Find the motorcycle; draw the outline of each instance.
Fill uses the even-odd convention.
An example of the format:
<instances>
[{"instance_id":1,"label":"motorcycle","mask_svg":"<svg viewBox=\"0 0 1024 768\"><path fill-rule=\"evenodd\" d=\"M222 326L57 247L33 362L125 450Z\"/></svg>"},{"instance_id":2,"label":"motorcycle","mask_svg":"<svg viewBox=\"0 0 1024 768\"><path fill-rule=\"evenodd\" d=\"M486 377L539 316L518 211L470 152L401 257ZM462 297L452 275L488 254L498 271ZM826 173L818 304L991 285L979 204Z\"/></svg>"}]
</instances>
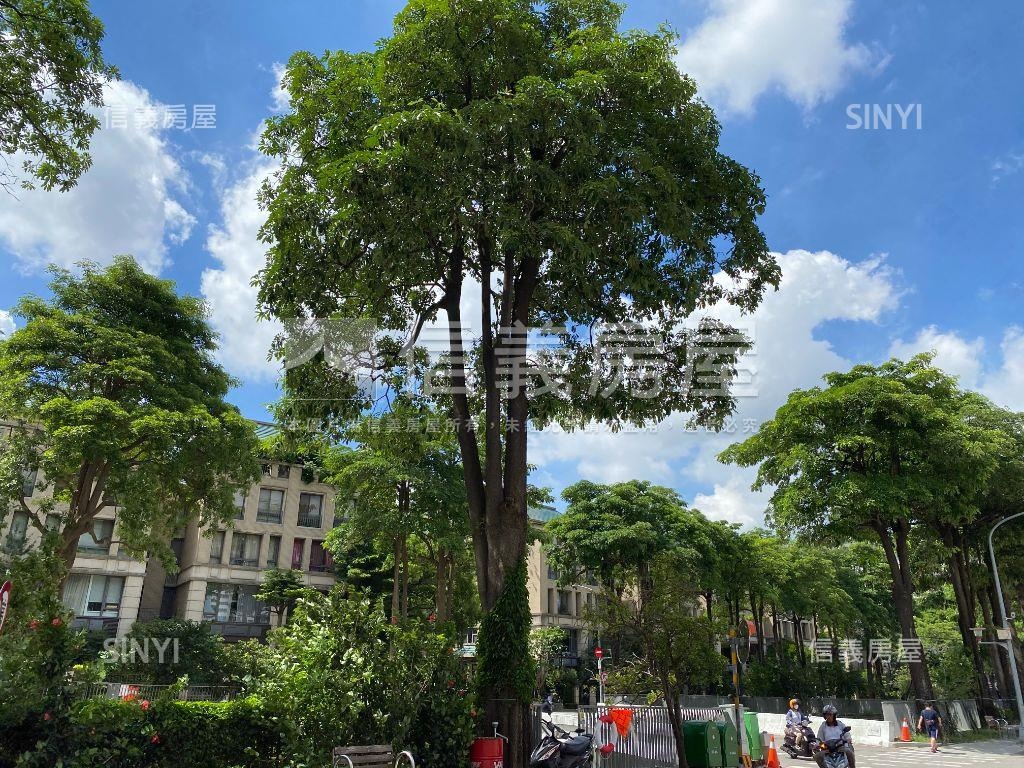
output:
<instances>
[{"instance_id":1,"label":"motorcycle","mask_svg":"<svg viewBox=\"0 0 1024 768\"><path fill-rule=\"evenodd\" d=\"M805 719L797 725L786 725L783 742L781 749L794 759L801 757L812 758L818 746L818 740L809 725L809 720ZM803 740L798 743L798 736L802 736Z\"/></svg>"},{"instance_id":2,"label":"motorcycle","mask_svg":"<svg viewBox=\"0 0 1024 768\"><path fill-rule=\"evenodd\" d=\"M548 720L542 720L542 726L547 733L530 755L530 768L581 768L593 765L594 752L593 748L594 734L584 733L582 728L576 730L574 735L562 729Z\"/></svg>"},{"instance_id":3,"label":"motorcycle","mask_svg":"<svg viewBox=\"0 0 1024 768\"><path fill-rule=\"evenodd\" d=\"M849 768L849 760L842 748L847 744L843 737L827 740L820 745L820 749L827 752L824 758L824 764L825 768ZM851 726L845 726L842 732L844 737L851 730Z\"/></svg>"}]
</instances>

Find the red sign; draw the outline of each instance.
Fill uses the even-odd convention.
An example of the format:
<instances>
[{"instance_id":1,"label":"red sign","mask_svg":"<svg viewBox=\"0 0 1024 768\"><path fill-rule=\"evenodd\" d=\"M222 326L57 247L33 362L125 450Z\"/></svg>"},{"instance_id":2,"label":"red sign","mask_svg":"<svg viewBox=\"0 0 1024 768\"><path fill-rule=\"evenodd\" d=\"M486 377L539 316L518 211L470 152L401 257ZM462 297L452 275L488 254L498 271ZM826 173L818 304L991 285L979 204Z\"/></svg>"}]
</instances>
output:
<instances>
[{"instance_id":1,"label":"red sign","mask_svg":"<svg viewBox=\"0 0 1024 768\"><path fill-rule=\"evenodd\" d=\"M594 654L595 658L600 659L603 657L603 651L601 647L597 646L594 650Z\"/></svg>"},{"instance_id":2,"label":"red sign","mask_svg":"<svg viewBox=\"0 0 1024 768\"><path fill-rule=\"evenodd\" d=\"M10 595L12 586L10 581L5 581L1 587L0 585L0 631L2 631L3 626L8 610L10 599Z\"/></svg>"}]
</instances>

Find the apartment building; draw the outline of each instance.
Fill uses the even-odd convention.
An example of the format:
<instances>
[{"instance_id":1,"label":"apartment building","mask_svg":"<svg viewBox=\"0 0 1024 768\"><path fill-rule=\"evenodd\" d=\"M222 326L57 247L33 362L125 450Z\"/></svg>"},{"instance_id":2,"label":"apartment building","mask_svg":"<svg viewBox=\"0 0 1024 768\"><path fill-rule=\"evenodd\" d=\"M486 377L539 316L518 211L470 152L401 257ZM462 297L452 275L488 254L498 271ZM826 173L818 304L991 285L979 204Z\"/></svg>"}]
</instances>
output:
<instances>
[{"instance_id":1,"label":"apartment building","mask_svg":"<svg viewBox=\"0 0 1024 768\"><path fill-rule=\"evenodd\" d=\"M592 649L595 643L585 624L586 611L594 607L599 589L596 584L587 584L566 586L560 585L558 572L549 565L544 546L539 542L534 542L529 547L527 555L528 592L534 628L557 625L566 631L566 646L562 662L564 667L575 667L579 665L580 657ZM541 526L559 514L553 507L540 506L529 509L531 525Z\"/></svg>"},{"instance_id":2,"label":"apartment building","mask_svg":"<svg viewBox=\"0 0 1024 768\"><path fill-rule=\"evenodd\" d=\"M138 619L176 617L209 623L213 631L227 639L262 638L272 623L269 609L255 598L267 569L290 568L302 574L305 585L325 592L335 583L332 555L324 548L324 539L335 523L335 491L302 466L269 460L262 465L263 476L247 493L236 495L236 516L231 526L204 532L194 522L171 543L180 567L176 574L167 574L157 561L150 561Z\"/></svg>"},{"instance_id":3,"label":"apartment building","mask_svg":"<svg viewBox=\"0 0 1024 768\"><path fill-rule=\"evenodd\" d=\"M112 636L124 636L135 621L174 617L209 622L214 631L230 639L264 636L272 621L269 610L254 597L268 568L291 568L300 571L307 586L326 591L334 584L333 563L322 542L335 523L335 492L301 465L267 460L260 480L236 499L237 512L231 526L203 532L194 522L170 542L180 570L170 575L155 557L144 563L125 554L118 541L117 502L103 509L94 522L93 533L80 536L76 558L65 585L63 602L75 615L72 626L101 631ZM0 544L0 554L16 555L39 543L40 535L23 510L8 515ZM26 472L23 493L30 507L36 507L45 498L36 487L36 475ZM0 424L0 443L10 435L12 426ZM60 524L58 515L49 515L44 524L53 528ZM267 432L273 426L260 424L257 431Z\"/></svg>"}]
</instances>

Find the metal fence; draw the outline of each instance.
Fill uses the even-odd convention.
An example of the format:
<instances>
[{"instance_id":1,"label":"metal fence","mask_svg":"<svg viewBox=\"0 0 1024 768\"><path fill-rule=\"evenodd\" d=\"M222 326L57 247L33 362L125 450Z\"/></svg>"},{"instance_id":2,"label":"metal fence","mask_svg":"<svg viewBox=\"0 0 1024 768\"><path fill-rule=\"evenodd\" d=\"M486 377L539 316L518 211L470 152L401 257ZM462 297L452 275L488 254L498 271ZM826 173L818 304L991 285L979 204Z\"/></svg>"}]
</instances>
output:
<instances>
[{"instance_id":1,"label":"metal fence","mask_svg":"<svg viewBox=\"0 0 1024 768\"><path fill-rule=\"evenodd\" d=\"M168 690L172 686L120 683L94 683L81 686L79 693L82 699L106 698L132 700L153 700ZM185 701L230 701L239 693L236 688L229 686L188 686L180 691L175 698Z\"/></svg>"},{"instance_id":2,"label":"metal fence","mask_svg":"<svg viewBox=\"0 0 1024 768\"><path fill-rule=\"evenodd\" d=\"M616 709L623 708L632 710L633 714L629 730L625 736L619 735L614 724L601 722L599 718L613 708L608 706L584 706L579 708L580 726L586 731L594 734L597 747L612 742L615 750L601 763L609 768L672 768L678 765L675 743L667 708L662 706L615 705ZM681 713L683 720L722 720L725 714L716 707L706 708L684 708Z\"/></svg>"}]
</instances>

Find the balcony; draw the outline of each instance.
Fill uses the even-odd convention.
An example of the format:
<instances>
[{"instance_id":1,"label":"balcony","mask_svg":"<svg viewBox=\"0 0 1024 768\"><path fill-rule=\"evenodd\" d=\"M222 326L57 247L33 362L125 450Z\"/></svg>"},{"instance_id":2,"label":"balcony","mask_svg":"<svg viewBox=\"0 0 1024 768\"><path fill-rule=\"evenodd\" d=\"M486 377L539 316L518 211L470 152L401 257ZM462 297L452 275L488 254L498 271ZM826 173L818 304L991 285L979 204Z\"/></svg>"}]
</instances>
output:
<instances>
[{"instance_id":1,"label":"balcony","mask_svg":"<svg viewBox=\"0 0 1024 768\"><path fill-rule=\"evenodd\" d=\"M263 640L270 628L269 624L234 622L212 621L209 626L212 633L221 636L227 641L250 639Z\"/></svg>"},{"instance_id":2,"label":"balcony","mask_svg":"<svg viewBox=\"0 0 1024 768\"><path fill-rule=\"evenodd\" d=\"M88 631L101 633L106 637L111 638L116 636L119 620L118 618L105 618L78 616L70 622L69 628L73 630L83 629Z\"/></svg>"},{"instance_id":3,"label":"balcony","mask_svg":"<svg viewBox=\"0 0 1024 768\"><path fill-rule=\"evenodd\" d=\"M297 520L297 525L301 527L318 528L322 527L322 515L320 510L304 510L300 507Z\"/></svg>"},{"instance_id":4,"label":"balcony","mask_svg":"<svg viewBox=\"0 0 1024 768\"><path fill-rule=\"evenodd\" d=\"M282 513L280 509L276 510L258 510L256 517L256 521L265 523L282 524Z\"/></svg>"},{"instance_id":5,"label":"balcony","mask_svg":"<svg viewBox=\"0 0 1024 768\"><path fill-rule=\"evenodd\" d=\"M230 559L230 565L234 566L251 567L258 567L258 557L253 558L249 558L241 556L232 556Z\"/></svg>"}]
</instances>

